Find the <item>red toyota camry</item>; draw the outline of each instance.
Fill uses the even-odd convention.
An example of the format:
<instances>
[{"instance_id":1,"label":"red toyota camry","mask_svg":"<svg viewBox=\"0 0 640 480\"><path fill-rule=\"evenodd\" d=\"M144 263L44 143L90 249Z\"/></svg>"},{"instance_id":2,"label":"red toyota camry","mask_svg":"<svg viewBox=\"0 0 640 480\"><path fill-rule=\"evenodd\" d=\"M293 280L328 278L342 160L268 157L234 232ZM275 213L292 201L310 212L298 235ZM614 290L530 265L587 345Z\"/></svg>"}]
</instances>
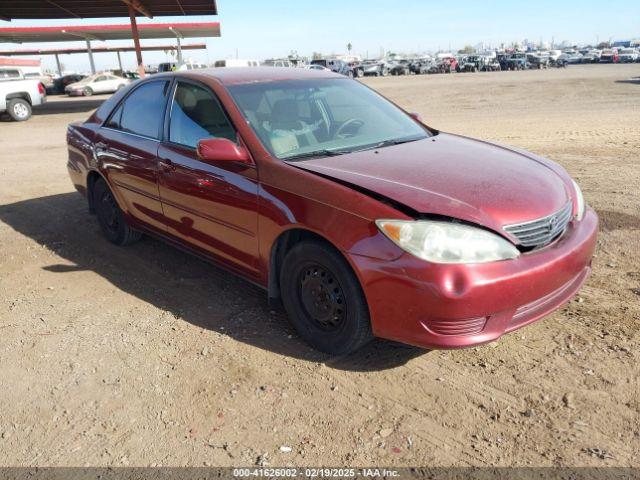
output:
<instances>
[{"instance_id":1,"label":"red toyota camry","mask_svg":"<svg viewBox=\"0 0 640 480\"><path fill-rule=\"evenodd\" d=\"M85 122L68 126L69 174L77 189L85 195L107 239L120 246L131 243L146 233L165 239L264 287L271 302L282 304L299 335L318 350L334 354L348 354L377 336L429 348L465 347L486 343L551 313L575 294L589 273L597 235L598 216L586 206L578 186L560 165L525 151L437 131L357 81L325 71L275 68L225 68L155 75L124 88L109 99Z\"/></svg>"}]
</instances>

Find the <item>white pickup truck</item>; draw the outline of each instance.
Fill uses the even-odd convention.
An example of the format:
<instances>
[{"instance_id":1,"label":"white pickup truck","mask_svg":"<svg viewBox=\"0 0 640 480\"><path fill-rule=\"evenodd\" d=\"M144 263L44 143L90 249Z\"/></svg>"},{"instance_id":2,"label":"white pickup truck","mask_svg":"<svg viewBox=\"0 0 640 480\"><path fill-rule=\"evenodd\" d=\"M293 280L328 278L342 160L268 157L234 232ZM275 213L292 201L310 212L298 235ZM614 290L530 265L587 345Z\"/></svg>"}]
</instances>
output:
<instances>
[{"instance_id":1,"label":"white pickup truck","mask_svg":"<svg viewBox=\"0 0 640 480\"><path fill-rule=\"evenodd\" d=\"M46 99L46 92L42 83L38 80L25 79L22 73L16 69L0 69L0 114L7 113L14 121L24 121L30 118L32 114L32 107L45 103Z\"/></svg>"}]
</instances>

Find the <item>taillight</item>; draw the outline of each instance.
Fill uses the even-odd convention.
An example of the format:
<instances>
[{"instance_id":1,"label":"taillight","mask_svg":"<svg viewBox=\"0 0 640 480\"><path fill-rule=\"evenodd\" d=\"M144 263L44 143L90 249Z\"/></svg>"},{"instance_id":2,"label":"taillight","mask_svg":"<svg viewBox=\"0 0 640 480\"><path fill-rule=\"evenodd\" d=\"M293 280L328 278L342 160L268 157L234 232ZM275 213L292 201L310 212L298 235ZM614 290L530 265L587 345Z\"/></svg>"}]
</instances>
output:
<instances>
[{"instance_id":1,"label":"taillight","mask_svg":"<svg viewBox=\"0 0 640 480\"><path fill-rule=\"evenodd\" d=\"M44 85L42 83L38 83L38 90L41 95L46 95L46 91Z\"/></svg>"}]
</instances>

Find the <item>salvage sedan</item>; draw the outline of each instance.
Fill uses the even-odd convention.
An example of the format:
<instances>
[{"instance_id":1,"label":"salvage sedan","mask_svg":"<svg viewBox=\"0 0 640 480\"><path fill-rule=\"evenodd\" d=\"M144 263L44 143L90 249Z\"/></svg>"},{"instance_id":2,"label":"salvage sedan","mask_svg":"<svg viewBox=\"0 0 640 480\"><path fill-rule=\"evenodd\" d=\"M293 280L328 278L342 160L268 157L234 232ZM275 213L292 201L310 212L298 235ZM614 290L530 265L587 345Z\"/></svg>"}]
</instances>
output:
<instances>
[{"instance_id":1,"label":"salvage sedan","mask_svg":"<svg viewBox=\"0 0 640 480\"><path fill-rule=\"evenodd\" d=\"M129 244L147 233L174 243L265 288L270 303L283 306L298 334L319 351L345 355L377 336L428 348L454 348L484 344L545 316L569 300L589 275L599 219L585 203L580 189L563 168L549 160L524 151L435 130L360 83L327 71L272 68L235 68L159 74L126 87L107 100L88 120L68 127L69 173L77 189L86 196L106 238L117 245Z\"/></svg>"}]
</instances>

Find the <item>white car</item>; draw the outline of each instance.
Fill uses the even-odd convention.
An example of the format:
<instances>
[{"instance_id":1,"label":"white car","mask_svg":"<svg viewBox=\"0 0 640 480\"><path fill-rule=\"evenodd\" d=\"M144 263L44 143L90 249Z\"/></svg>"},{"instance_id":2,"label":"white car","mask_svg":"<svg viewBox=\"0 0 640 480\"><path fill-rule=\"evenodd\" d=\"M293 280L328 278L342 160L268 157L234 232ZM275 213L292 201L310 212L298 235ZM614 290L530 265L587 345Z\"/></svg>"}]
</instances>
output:
<instances>
[{"instance_id":1,"label":"white car","mask_svg":"<svg viewBox=\"0 0 640 480\"><path fill-rule=\"evenodd\" d=\"M112 93L127 85L131 80L116 76L110 73L101 73L87 77L80 81L69 85L65 87L65 91L69 96L79 95L90 96L94 94L107 93Z\"/></svg>"},{"instance_id":2,"label":"white car","mask_svg":"<svg viewBox=\"0 0 640 480\"><path fill-rule=\"evenodd\" d=\"M619 62L624 63L632 63L638 61L639 55L638 51L633 48L626 48L619 50L618 54Z\"/></svg>"}]
</instances>

